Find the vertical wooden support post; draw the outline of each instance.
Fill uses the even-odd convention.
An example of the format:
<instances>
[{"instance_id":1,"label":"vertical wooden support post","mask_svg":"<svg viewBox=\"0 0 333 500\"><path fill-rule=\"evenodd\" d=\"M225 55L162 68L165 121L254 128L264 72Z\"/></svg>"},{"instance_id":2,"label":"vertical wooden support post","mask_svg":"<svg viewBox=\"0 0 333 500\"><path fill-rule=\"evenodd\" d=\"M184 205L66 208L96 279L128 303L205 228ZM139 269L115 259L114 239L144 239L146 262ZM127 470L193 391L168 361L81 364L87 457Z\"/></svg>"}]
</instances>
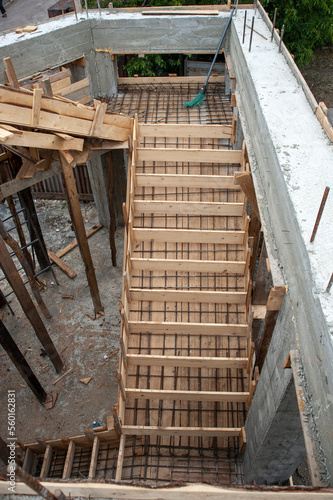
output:
<instances>
[{"instance_id":1,"label":"vertical wooden support post","mask_svg":"<svg viewBox=\"0 0 333 500\"><path fill-rule=\"evenodd\" d=\"M49 443L46 447L46 450L44 454L44 458L41 471L40 474L40 478L46 478L48 475L51 463L52 462L53 452L52 446Z\"/></svg>"},{"instance_id":2,"label":"vertical wooden support post","mask_svg":"<svg viewBox=\"0 0 333 500\"><path fill-rule=\"evenodd\" d=\"M7 57L3 59L3 61L5 66L5 70L8 80L10 86L19 89L20 87L12 61L10 57Z\"/></svg>"},{"instance_id":3,"label":"vertical wooden support post","mask_svg":"<svg viewBox=\"0 0 333 500\"><path fill-rule=\"evenodd\" d=\"M97 281L91 256L83 220L76 186L72 168L66 159L65 155L60 151L60 158L62 169L62 178L69 210L81 255L84 263L87 278L94 307L95 315L104 311L101 303Z\"/></svg>"},{"instance_id":4,"label":"vertical wooden support post","mask_svg":"<svg viewBox=\"0 0 333 500\"><path fill-rule=\"evenodd\" d=\"M120 481L122 476L122 472L124 456L126 440L126 437L123 433L120 438L120 443L119 448L117 465L116 474L116 480Z\"/></svg>"},{"instance_id":5,"label":"vertical wooden support post","mask_svg":"<svg viewBox=\"0 0 333 500\"><path fill-rule=\"evenodd\" d=\"M42 403L47 399L47 394L36 377L13 339L3 323L0 320L0 343L5 350L15 366L26 383L30 388L38 400Z\"/></svg>"},{"instance_id":6,"label":"vertical wooden support post","mask_svg":"<svg viewBox=\"0 0 333 500\"><path fill-rule=\"evenodd\" d=\"M21 305L23 310L34 329L39 340L47 353L57 372L60 372L63 367L63 363L59 355L33 302L11 258L5 243L0 235L0 265L9 283L17 297Z\"/></svg>"},{"instance_id":7,"label":"vertical wooden support post","mask_svg":"<svg viewBox=\"0 0 333 500\"><path fill-rule=\"evenodd\" d=\"M99 449L99 437L94 435L94 439L92 451L90 465L88 479L93 479L95 478L97 462Z\"/></svg>"},{"instance_id":8,"label":"vertical wooden support post","mask_svg":"<svg viewBox=\"0 0 333 500\"><path fill-rule=\"evenodd\" d=\"M116 217L115 212L113 190L114 192L114 169L111 152L107 152L108 176L108 200L110 216L110 223L109 236L110 246L112 258L112 264L114 267L117 266L116 251L115 237L116 225Z\"/></svg>"},{"instance_id":9,"label":"vertical wooden support post","mask_svg":"<svg viewBox=\"0 0 333 500\"><path fill-rule=\"evenodd\" d=\"M76 446L73 440L70 440L69 445L67 451L65 462L62 479L69 479L71 475L71 472L74 458L75 454Z\"/></svg>"}]
</instances>

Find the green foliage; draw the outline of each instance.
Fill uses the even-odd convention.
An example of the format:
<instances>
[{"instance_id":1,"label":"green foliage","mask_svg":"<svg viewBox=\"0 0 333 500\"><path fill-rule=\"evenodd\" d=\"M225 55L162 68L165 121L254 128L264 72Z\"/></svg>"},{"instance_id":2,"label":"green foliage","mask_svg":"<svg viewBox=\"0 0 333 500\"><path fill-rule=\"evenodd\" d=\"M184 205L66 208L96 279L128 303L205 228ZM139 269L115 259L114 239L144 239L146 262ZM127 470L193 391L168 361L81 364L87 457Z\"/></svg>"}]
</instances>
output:
<instances>
[{"instance_id":1,"label":"green foliage","mask_svg":"<svg viewBox=\"0 0 333 500\"><path fill-rule=\"evenodd\" d=\"M318 47L327 45L332 47L333 43L333 0L264 0L261 2L270 15L271 19L273 18L274 9L277 8L277 16L276 27L281 30L283 23L285 27L284 35L283 39L290 52L294 54L296 63L301 67L310 62L313 56L313 50Z\"/></svg>"},{"instance_id":2,"label":"green foliage","mask_svg":"<svg viewBox=\"0 0 333 500\"><path fill-rule=\"evenodd\" d=\"M180 65L180 61L177 55L169 54L164 55L154 54L148 54L143 57L135 56L127 63L124 67L130 77L134 76L136 73L140 76L148 77L157 76L161 76L168 73L176 73L178 68Z\"/></svg>"}]
</instances>

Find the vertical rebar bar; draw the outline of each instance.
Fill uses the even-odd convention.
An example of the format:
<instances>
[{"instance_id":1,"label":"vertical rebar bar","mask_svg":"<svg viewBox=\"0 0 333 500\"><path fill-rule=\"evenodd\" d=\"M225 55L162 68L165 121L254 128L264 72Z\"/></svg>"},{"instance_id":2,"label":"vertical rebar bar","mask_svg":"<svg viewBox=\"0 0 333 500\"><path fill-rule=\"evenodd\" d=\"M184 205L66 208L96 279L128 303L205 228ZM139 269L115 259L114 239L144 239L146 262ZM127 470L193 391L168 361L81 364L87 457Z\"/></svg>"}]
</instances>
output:
<instances>
[{"instance_id":1,"label":"vertical rebar bar","mask_svg":"<svg viewBox=\"0 0 333 500\"><path fill-rule=\"evenodd\" d=\"M318 228L322 215L330 189L331 188L327 186L325 189L321 203L317 216L312 234L310 239L310 243L312 243L314 241Z\"/></svg>"},{"instance_id":2,"label":"vertical rebar bar","mask_svg":"<svg viewBox=\"0 0 333 500\"><path fill-rule=\"evenodd\" d=\"M87 0L85 0L85 4L86 14L87 19L88 17L88 9Z\"/></svg>"},{"instance_id":3,"label":"vertical rebar bar","mask_svg":"<svg viewBox=\"0 0 333 500\"><path fill-rule=\"evenodd\" d=\"M245 38L246 28L247 14L247 10L245 10L244 19L243 35L242 42L244 45Z\"/></svg>"},{"instance_id":4,"label":"vertical rebar bar","mask_svg":"<svg viewBox=\"0 0 333 500\"><path fill-rule=\"evenodd\" d=\"M272 42L274 34L276 20L277 12L277 8L275 8L274 12L273 23L271 37L271 42Z\"/></svg>"},{"instance_id":5,"label":"vertical rebar bar","mask_svg":"<svg viewBox=\"0 0 333 500\"><path fill-rule=\"evenodd\" d=\"M282 43L284 32L285 25L283 25L281 30L280 39L279 48L279 52L281 52Z\"/></svg>"},{"instance_id":6,"label":"vertical rebar bar","mask_svg":"<svg viewBox=\"0 0 333 500\"><path fill-rule=\"evenodd\" d=\"M251 51L252 41L253 36L254 24L255 18L254 15L252 19L251 30L250 38L249 47L249 52Z\"/></svg>"},{"instance_id":7,"label":"vertical rebar bar","mask_svg":"<svg viewBox=\"0 0 333 500\"><path fill-rule=\"evenodd\" d=\"M97 0L97 2L100 18L102 14L101 13L101 9L100 2L101 1Z\"/></svg>"},{"instance_id":8,"label":"vertical rebar bar","mask_svg":"<svg viewBox=\"0 0 333 500\"><path fill-rule=\"evenodd\" d=\"M330 278L329 282L326 289L326 292L329 293L333 283L333 272Z\"/></svg>"},{"instance_id":9,"label":"vertical rebar bar","mask_svg":"<svg viewBox=\"0 0 333 500\"><path fill-rule=\"evenodd\" d=\"M77 12L75 2L76 1L72 0L73 1L74 13L75 11L76 22L78 19Z\"/></svg>"}]
</instances>

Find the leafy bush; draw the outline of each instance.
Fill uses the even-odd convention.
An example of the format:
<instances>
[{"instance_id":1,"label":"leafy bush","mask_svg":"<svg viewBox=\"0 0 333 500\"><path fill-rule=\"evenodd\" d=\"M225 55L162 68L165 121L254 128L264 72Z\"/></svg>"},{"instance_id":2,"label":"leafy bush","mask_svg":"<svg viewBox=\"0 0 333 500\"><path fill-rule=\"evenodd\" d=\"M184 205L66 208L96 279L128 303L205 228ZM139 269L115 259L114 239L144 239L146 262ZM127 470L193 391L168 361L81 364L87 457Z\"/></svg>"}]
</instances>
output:
<instances>
[{"instance_id":1,"label":"leafy bush","mask_svg":"<svg viewBox=\"0 0 333 500\"><path fill-rule=\"evenodd\" d=\"M273 19L274 8L277 8L277 16L276 27L281 30L283 23L285 26L284 37L283 39L290 52L294 54L296 63L301 67L310 62L313 57L313 50L318 47L326 45L333 46L333 0L262 0L262 4Z\"/></svg>"}]
</instances>

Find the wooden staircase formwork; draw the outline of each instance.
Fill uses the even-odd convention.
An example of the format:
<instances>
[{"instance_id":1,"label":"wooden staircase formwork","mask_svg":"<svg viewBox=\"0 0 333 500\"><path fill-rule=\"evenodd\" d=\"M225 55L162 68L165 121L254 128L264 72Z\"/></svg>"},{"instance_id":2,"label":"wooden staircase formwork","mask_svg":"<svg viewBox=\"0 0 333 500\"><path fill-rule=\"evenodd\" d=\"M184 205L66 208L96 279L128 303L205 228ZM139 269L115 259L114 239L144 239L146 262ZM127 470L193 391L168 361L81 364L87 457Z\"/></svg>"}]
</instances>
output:
<instances>
[{"instance_id":1,"label":"wooden staircase formwork","mask_svg":"<svg viewBox=\"0 0 333 500\"><path fill-rule=\"evenodd\" d=\"M242 481L241 474L237 475L237 456L246 443L244 428L247 404L251 396L249 390L251 365L249 264L251 252L248 245L248 231L247 200L234 179L234 173L245 168L245 150L230 150L233 126L199 125L155 125L139 124L136 117L130 149L128 172L127 200L124 211L126 221L120 350L119 391L116 421L121 433L116 480L125 479L132 455L138 455L135 445L136 438L144 449L141 478L147 481L159 481L218 482L222 484L234 484ZM127 439L131 439L132 449L128 452Z\"/></svg>"}]
</instances>

